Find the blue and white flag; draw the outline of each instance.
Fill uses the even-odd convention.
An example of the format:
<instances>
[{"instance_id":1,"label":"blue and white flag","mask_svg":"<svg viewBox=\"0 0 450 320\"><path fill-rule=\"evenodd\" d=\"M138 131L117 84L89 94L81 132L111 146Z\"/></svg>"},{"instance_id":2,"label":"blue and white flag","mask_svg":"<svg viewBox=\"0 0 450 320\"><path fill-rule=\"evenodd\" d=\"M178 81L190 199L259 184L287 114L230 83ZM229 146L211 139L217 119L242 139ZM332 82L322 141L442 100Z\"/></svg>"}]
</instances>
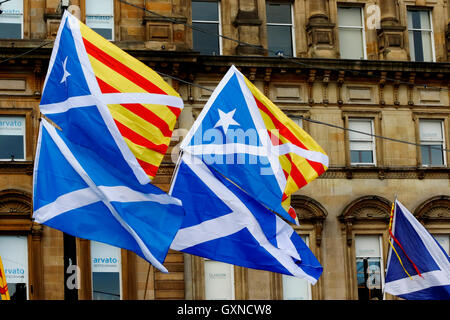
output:
<instances>
[{"instance_id":1,"label":"blue and white flag","mask_svg":"<svg viewBox=\"0 0 450 320\"><path fill-rule=\"evenodd\" d=\"M41 112L57 126L59 131L43 117L41 121L34 168L33 205L35 221L49 226L77 237L98 241L133 251L162 271L167 272L166 268L162 265L172 241L185 215L180 202L150 183L149 177L140 165L120 133L108 108L109 103L124 104L155 103L167 98L148 93L116 93L106 94L102 93L83 44L83 39L80 32L80 23L76 18L65 12L56 38L44 87L40 107Z\"/></svg>"},{"instance_id":2,"label":"blue and white flag","mask_svg":"<svg viewBox=\"0 0 450 320\"><path fill-rule=\"evenodd\" d=\"M238 187L213 169L209 168L203 161L195 161L191 155L185 153L182 157L172 184L171 195L181 200L186 213L186 217L171 246L172 249L208 258L214 260L250 268L270 271L289 275L305 279L314 285L324 269L313 254L293 228Z\"/></svg>"},{"instance_id":3,"label":"blue and white flag","mask_svg":"<svg viewBox=\"0 0 450 320\"><path fill-rule=\"evenodd\" d=\"M450 259L448 255L434 238L423 226L400 202L396 200L391 230L394 241L391 242L392 246L389 252L385 282L385 292L410 300L450 300Z\"/></svg>"}]
</instances>

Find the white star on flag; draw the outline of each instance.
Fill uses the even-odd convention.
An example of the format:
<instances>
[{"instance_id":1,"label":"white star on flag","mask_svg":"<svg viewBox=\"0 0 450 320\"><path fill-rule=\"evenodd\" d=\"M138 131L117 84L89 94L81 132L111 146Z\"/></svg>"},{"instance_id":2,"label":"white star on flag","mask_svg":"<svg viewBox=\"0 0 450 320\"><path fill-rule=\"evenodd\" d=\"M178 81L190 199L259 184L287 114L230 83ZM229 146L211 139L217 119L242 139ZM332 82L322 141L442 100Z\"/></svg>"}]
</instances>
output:
<instances>
[{"instance_id":1,"label":"white star on flag","mask_svg":"<svg viewBox=\"0 0 450 320\"><path fill-rule=\"evenodd\" d=\"M63 63L63 69L64 73L62 78L60 82L61 83L66 82L67 77L71 75L67 70L67 61L68 57L66 57Z\"/></svg>"},{"instance_id":2,"label":"white star on flag","mask_svg":"<svg viewBox=\"0 0 450 320\"><path fill-rule=\"evenodd\" d=\"M223 129L225 134L226 134L229 126L231 125L235 125L240 126L240 124L233 119L234 114L236 110L236 109L233 110L227 113L223 112L222 110L218 109L219 114L219 118L220 118L216 124L215 124L214 128L216 128L220 126L222 126Z\"/></svg>"}]
</instances>

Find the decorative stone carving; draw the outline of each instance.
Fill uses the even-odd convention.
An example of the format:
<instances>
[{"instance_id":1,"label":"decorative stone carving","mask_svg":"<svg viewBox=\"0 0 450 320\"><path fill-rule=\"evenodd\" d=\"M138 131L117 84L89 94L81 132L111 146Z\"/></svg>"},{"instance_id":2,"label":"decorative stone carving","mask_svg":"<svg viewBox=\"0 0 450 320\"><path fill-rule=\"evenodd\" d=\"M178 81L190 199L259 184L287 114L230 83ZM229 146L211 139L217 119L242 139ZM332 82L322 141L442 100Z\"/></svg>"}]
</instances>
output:
<instances>
[{"instance_id":1,"label":"decorative stone carving","mask_svg":"<svg viewBox=\"0 0 450 320\"><path fill-rule=\"evenodd\" d=\"M432 198L425 201L420 205L417 208L414 213L417 219L424 221L431 220L450 220L450 196L443 195L437 196Z\"/></svg>"}]
</instances>

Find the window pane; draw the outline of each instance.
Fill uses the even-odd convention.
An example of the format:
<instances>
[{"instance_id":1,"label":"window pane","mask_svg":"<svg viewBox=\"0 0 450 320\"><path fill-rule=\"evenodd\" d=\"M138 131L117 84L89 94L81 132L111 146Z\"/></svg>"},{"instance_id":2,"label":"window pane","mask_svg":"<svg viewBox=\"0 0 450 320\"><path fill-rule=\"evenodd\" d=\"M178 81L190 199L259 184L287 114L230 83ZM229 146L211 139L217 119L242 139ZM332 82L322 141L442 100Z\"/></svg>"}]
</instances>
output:
<instances>
[{"instance_id":1,"label":"window pane","mask_svg":"<svg viewBox=\"0 0 450 320\"><path fill-rule=\"evenodd\" d=\"M106 39L111 40L113 39L114 19L113 1L109 0L90 0L86 2L86 25L87 25Z\"/></svg>"},{"instance_id":2,"label":"window pane","mask_svg":"<svg viewBox=\"0 0 450 320\"><path fill-rule=\"evenodd\" d=\"M219 42L219 38L214 34L218 34L218 24L208 23L193 23L194 28L203 30L209 33L200 32L202 31L193 30L193 38L194 50L198 51L202 54L215 55L220 55Z\"/></svg>"},{"instance_id":3,"label":"window pane","mask_svg":"<svg viewBox=\"0 0 450 320\"><path fill-rule=\"evenodd\" d=\"M284 300L310 300L309 288L309 284L307 280L298 278L291 276L286 275L282 275L283 295Z\"/></svg>"},{"instance_id":4,"label":"window pane","mask_svg":"<svg viewBox=\"0 0 450 320\"><path fill-rule=\"evenodd\" d=\"M277 23L290 24L292 23L291 6L290 4L281 4L269 3L266 6L267 23Z\"/></svg>"},{"instance_id":5,"label":"window pane","mask_svg":"<svg viewBox=\"0 0 450 320\"><path fill-rule=\"evenodd\" d=\"M201 2L192 1L192 20L209 21L214 21L219 22L218 7L218 2L214 1L210 2L206 2L200 1Z\"/></svg>"},{"instance_id":6,"label":"window pane","mask_svg":"<svg viewBox=\"0 0 450 320\"><path fill-rule=\"evenodd\" d=\"M340 54L342 59L364 59L363 37L361 29L349 29L339 28L339 34Z\"/></svg>"},{"instance_id":7,"label":"window pane","mask_svg":"<svg viewBox=\"0 0 450 320\"><path fill-rule=\"evenodd\" d=\"M338 22L339 26L349 26L362 27L362 18L361 16L362 12L361 8L357 7L339 7L338 10Z\"/></svg>"},{"instance_id":8,"label":"window pane","mask_svg":"<svg viewBox=\"0 0 450 320\"><path fill-rule=\"evenodd\" d=\"M93 15L113 15L113 1L111 0L86 0L86 14Z\"/></svg>"},{"instance_id":9,"label":"window pane","mask_svg":"<svg viewBox=\"0 0 450 320\"><path fill-rule=\"evenodd\" d=\"M440 166L444 164L443 154L443 150L440 149L439 146L435 145L434 144L433 148L430 148L431 154L431 165L436 166Z\"/></svg>"},{"instance_id":10,"label":"window pane","mask_svg":"<svg viewBox=\"0 0 450 320\"><path fill-rule=\"evenodd\" d=\"M268 46L270 51L271 49L270 55L274 56L276 52L281 51L284 55L291 56L293 52L292 47L292 41L291 26L281 26L267 25L268 41Z\"/></svg>"},{"instance_id":11,"label":"window pane","mask_svg":"<svg viewBox=\"0 0 450 320\"><path fill-rule=\"evenodd\" d=\"M0 159L11 160L11 156L13 156L15 160L25 160L24 148L25 150L25 126L26 122L24 117L0 117L0 145L2 146L0 149Z\"/></svg>"},{"instance_id":12,"label":"window pane","mask_svg":"<svg viewBox=\"0 0 450 320\"><path fill-rule=\"evenodd\" d=\"M439 142L443 140L442 127L442 121L440 120L420 120L419 124L420 136L420 140L423 141L435 141Z\"/></svg>"},{"instance_id":13,"label":"window pane","mask_svg":"<svg viewBox=\"0 0 450 320\"><path fill-rule=\"evenodd\" d=\"M20 39L22 34L22 26L21 24L13 23L1 23L0 21L0 39Z\"/></svg>"},{"instance_id":14,"label":"window pane","mask_svg":"<svg viewBox=\"0 0 450 320\"><path fill-rule=\"evenodd\" d=\"M234 299L234 269L232 265L216 261L210 260L204 260L205 280L205 298L208 300L230 300Z\"/></svg>"},{"instance_id":15,"label":"window pane","mask_svg":"<svg viewBox=\"0 0 450 320\"><path fill-rule=\"evenodd\" d=\"M382 277L384 276L382 273L382 259L381 261L382 254L380 246L380 237L376 235L356 235L355 240L356 266L358 290L358 296L359 300L370 300L375 299L382 300L383 296L382 291Z\"/></svg>"},{"instance_id":16,"label":"window pane","mask_svg":"<svg viewBox=\"0 0 450 320\"><path fill-rule=\"evenodd\" d=\"M0 256L2 260L9 292L11 300L27 300L28 276L28 255L27 236L0 236Z\"/></svg>"},{"instance_id":17,"label":"window pane","mask_svg":"<svg viewBox=\"0 0 450 320\"><path fill-rule=\"evenodd\" d=\"M350 120L349 123L349 129L367 133L368 134L372 134L372 122L367 120ZM349 131L349 137L351 141L357 140L364 141L372 141L372 137L368 135L352 131Z\"/></svg>"},{"instance_id":18,"label":"window pane","mask_svg":"<svg viewBox=\"0 0 450 320\"><path fill-rule=\"evenodd\" d=\"M353 150L350 152L351 156L351 163L373 163L373 155L372 151L353 151Z\"/></svg>"},{"instance_id":19,"label":"window pane","mask_svg":"<svg viewBox=\"0 0 450 320\"><path fill-rule=\"evenodd\" d=\"M446 234L437 234L439 235L434 234L433 236L435 239L446 253L449 254L450 254L450 235Z\"/></svg>"},{"instance_id":20,"label":"window pane","mask_svg":"<svg viewBox=\"0 0 450 320\"><path fill-rule=\"evenodd\" d=\"M121 296L120 291L121 282L120 275L121 264L120 257L120 248L115 247L102 243L94 241L90 241L91 249L91 258L92 280L92 284L93 300L119 300Z\"/></svg>"}]
</instances>

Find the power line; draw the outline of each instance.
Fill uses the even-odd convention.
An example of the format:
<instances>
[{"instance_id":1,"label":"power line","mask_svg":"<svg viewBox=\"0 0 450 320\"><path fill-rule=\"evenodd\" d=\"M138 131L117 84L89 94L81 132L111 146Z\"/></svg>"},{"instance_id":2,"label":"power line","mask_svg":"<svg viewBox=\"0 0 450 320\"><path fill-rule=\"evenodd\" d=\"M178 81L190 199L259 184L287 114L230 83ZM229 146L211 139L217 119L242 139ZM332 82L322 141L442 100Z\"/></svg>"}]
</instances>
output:
<instances>
[{"instance_id":1,"label":"power line","mask_svg":"<svg viewBox=\"0 0 450 320\"><path fill-rule=\"evenodd\" d=\"M311 119L303 116L299 116L301 119L309 122L327 126L347 131L361 134L377 138L391 141L401 143L412 145L420 147L424 147L432 149L441 151L450 152L450 149L443 148L442 146L425 145L407 141L378 135L365 132L344 127L324 122L317 120ZM168 77L174 80L180 81L180 82L197 87L210 92L213 92L214 90L176 77L170 75L162 72L155 71L160 75L164 77Z\"/></svg>"},{"instance_id":2,"label":"power line","mask_svg":"<svg viewBox=\"0 0 450 320\"><path fill-rule=\"evenodd\" d=\"M424 145L416 143L398 139L368 133L320 121L307 118L300 116L303 120L310 122L340 129L345 131L349 131L395 142L407 144L421 147L425 147L442 151L449 152L450 150L439 146ZM175 23L180 23L195 30L197 30L206 33L210 33L183 22L176 19L159 14L123 0L118 0L118 1L153 14L159 17L164 18ZM170 75L156 71L156 72L162 76L168 77L186 84L201 88L201 89L213 92L210 88L205 87ZM11 57L1 61L0 64L20 57L30 53L51 43L54 41L48 41L15 57ZM238 43L262 49L260 46L253 45L218 34L214 34L228 40L234 41ZM294 62L310 68L315 67L305 63L299 62L287 57L281 56L286 59L287 59L291 62ZM340 71L360 72L354 70L336 69ZM320 68L318 69L331 70L328 68ZM274 52L268 49L263 49L269 52ZM428 88L432 88L431 86L425 87ZM409 85L411 83L405 83Z\"/></svg>"},{"instance_id":3,"label":"power line","mask_svg":"<svg viewBox=\"0 0 450 320\"><path fill-rule=\"evenodd\" d=\"M235 42L242 45L248 46L274 54L279 57L288 61L291 63L299 65L303 67L310 68L320 69L326 71L342 71L349 72L354 74L357 73L367 77L376 77L376 75L352 69L334 68L327 68L314 66L310 64L296 60L296 58L292 56L286 56L268 48L267 49L257 45L252 44L242 41L214 32L204 30L187 23L171 17L166 16L139 6L124 0L117 0L120 2L144 11L154 15L158 17L177 24L181 24L193 30L218 37ZM403 81L393 78L388 77L384 77L384 81L391 81L397 84L401 84L411 86L410 82ZM444 88L425 85L420 85L414 84L414 86L423 88L428 89L436 89L444 91L448 91L448 88Z\"/></svg>"}]
</instances>

